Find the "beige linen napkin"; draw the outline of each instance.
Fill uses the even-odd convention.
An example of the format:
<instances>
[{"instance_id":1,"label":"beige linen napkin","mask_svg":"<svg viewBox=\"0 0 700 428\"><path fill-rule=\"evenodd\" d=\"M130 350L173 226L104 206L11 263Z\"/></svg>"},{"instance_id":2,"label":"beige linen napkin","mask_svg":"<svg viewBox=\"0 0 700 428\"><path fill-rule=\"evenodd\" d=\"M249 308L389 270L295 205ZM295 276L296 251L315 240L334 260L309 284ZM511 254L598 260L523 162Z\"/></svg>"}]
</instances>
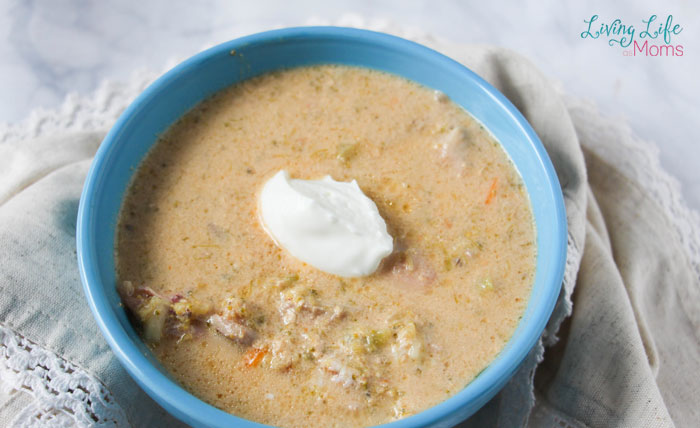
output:
<instances>
[{"instance_id":1,"label":"beige linen napkin","mask_svg":"<svg viewBox=\"0 0 700 428\"><path fill-rule=\"evenodd\" d=\"M598 116L594 108L564 98L530 63L512 52L492 47L443 45L435 46L468 66L501 90L533 125L552 159L563 187L569 226L569 255L562 293L540 344L535 347L507 387L463 426L490 427L543 426L584 427L612 426L636 427L695 426L700 418L695 398L699 392L700 347L699 244L697 215L687 210L677 198L678 191L659 168L657 159L623 127ZM149 77L136 84L104 86L95 97L71 101L82 108L65 108L18 127L0 129L0 411L0 426L177 426L176 422L154 403L136 385L118 363L99 332L82 294L75 254L75 220L81 187L92 157L111 120L142 87Z\"/></svg>"}]
</instances>

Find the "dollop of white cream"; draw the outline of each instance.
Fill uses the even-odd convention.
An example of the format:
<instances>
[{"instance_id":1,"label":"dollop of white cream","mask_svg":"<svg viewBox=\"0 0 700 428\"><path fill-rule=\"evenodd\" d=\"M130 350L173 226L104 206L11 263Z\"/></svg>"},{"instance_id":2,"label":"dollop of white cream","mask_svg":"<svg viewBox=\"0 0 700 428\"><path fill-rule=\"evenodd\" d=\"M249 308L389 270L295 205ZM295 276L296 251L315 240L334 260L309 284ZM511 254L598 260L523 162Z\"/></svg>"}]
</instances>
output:
<instances>
[{"instance_id":1,"label":"dollop of white cream","mask_svg":"<svg viewBox=\"0 0 700 428\"><path fill-rule=\"evenodd\" d=\"M326 272L344 277L356 277L369 275L377 269L382 259L393 251L393 239L387 231L386 224L373 201L364 194L355 180L348 182L338 182L327 176L319 180L290 179L288 172L281 170L267 181L261 191L259 204L261 221L265 230L277 244L298 259Z\"/></svg>"}]
</instances>

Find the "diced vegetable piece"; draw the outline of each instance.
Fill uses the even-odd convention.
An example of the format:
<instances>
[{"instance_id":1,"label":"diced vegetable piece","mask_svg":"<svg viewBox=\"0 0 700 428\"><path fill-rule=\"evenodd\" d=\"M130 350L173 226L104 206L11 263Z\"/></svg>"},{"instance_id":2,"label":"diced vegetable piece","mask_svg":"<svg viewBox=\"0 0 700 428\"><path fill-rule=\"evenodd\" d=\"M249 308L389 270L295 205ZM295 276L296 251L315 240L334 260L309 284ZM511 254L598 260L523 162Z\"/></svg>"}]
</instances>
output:
<instances>
[{"instance_id":1,"label":"diced vegetable piece","mask_svg":"<svg viewBox=\"0 0 700 428\"><path fill-rule=\"evenodd\" d=\"M172 303L171 308L175 316L176 323L171 326L173 333L179 334L182 339L191 337L189 331L192 321L197 319L202 320L211 314L212 310L211 304L205 302L201 302L197 300L190 300L180 297Z\"/></svg>"},{"instance_id":2,"label":"diced vegetable piece","mask_svg":"<svg viewBox=\"0 0 700 428\"><path fill-rule=\"evenodd\" d=\"M446 256L443 261L445 271L449 271L452 269L454 261L453 262L453 257L447 256Z\"/></svg>"},{"instance_id":3,"label":"diced vegetable piece","mask_svg":"<svg viewBox=\"0 0 700 428\"><path fill-rule=\"evenodd\" d=\"M190 305L188 301L183 299L176 302L172 305L173 310L178 317L189 317L191 314Z\"/></svg>"},{"instance_id":4,"label":"diced vegetable piece","mask_svg":"<svg viewBox=\"0 0 700 428\"><path fill-rule=\"evenodd\" d=\"M410 321L398 325L396 333L397 334L396 343L392 345L392 353L399 359L404 359L409 358L414 361L422 358L423 352L423 345L421 340L419 337L417 328L414 322Z\"/></svg>"},{"instance_id":5,"label":"diced vegetable piece","mask_svg":"<svg viewBox=\"0 0 700 428\"><path fill-rule=\"evenodd\" d=\"M345 388L353 387L360 388L366 387L368 380L366 373L367 368L359 362L353 360L352 364L345 361L333 355L328 355L321 358L318 362L321 369L331 375L331 381L340 384Z\"/></svg>"},{"instance_id":6,"label":"diced vegetable piece","mask_svg":"<svg viewBox=\"0 0 700 428\"><path fill-rule=\"evenodd\" d=\"M377 330L373 329L368 331L364 331L360 330L351 332L345 335L342 343L341 348L347 356L356 356L375 352L385 345L386 345L392 334L389 329L383 329Z\"/></svg>"},{"instance_id":7,"label":"diced vegetable piece","mask_svg":"<svg viewBox=\"0 0 700 428\"><path fill-rule=\"evenodd\" d=\"M155 343L159 342L162 336L166 321L169 315L169 306L168 302L159 296L154 295L149 298L141 305L137 309L134 314L143 325L144 339L149 342Z\"/></svg>"},{"instance_id":8,"label":"diced vegetable piece","mask_svg":"<svg viewBox=\"0 0 700 428\"><path fill-rule=\"evenodd\" d=\"M178 322L179 322L178 329L183 333L189 328L192 315L189 302L183 299L176 302L172 304L172 309Z\"/></svg>"},{"instance_id":9,"label":"diced vegetable piece","mask_svg":"<svg viewBox=\"0 0 700 428\"><path fill-rule=\"evenodd\" d=\"M291 288L280 292L280 303L278 309L279 312L282 317L284 324L287 325L295 321L297 316L305 302L303 297L297 288Z\"/></svg>"},{"instance_id":10,"label":"diced vegetable piece","mask_svg":"<svg viewBox=\"0 0 700 428\"><path fill-rule=\"evenodd\" d=\"M264 348L251 348L243 354L243 362L246 367L255 367L259 365L268 351Z\"/></svg>"},{"instance_id":11,"label":"diced vegetable piece","mask_svg":"<svg viewBox=\"0 0 700 428\"><path fill-rule=\"evenodd\" d=\"M294 273L293 273L279 280L274 285L280 288L284 288L288 287L292 285L299 280L299 278L298 274Z\"/></svg>"},{"instance_id":12,"label":"diced vegetable piece","mask_svg":"<svg viewBox=\"0 0 700 428\"><path fill-rule=\"evenodd\" d=\"M388 341L391 336L390 330L386 329L381 329L379 330L371 330L367 336L365 336L365 349L369 352L374 352L382 347L387 344Z\"/></svg>"},{"instance_id":13,"label":"diced vegetable piece","mask_svg":"<svg viewBox=\"0 0 700 428\"><path fill-rule=\"evenodd\" d=\"M346 143L338 145L337 155L337 159L342 163L346 164L350 161L356 156L358 151L358 147L357 143Z\"/></svg>"},{"instance_id":14,"label":"diced vegetable piece","mask_svg":"<svg viewBox=\"0 0 700 428\"><path fill-rule=\"evenodd\" d=\"M192 317L199 318L209 315L213 310L212 304L209 302L197 300L188 300L189 306L189 310L192 316Z\"/></svg>"},{"instance_id":15,"label":"diced vegetable piece","mask_svg":"<svg viewBox=\"0 0 700 428\"><path fill-rule=\"evenodd\" d=\"M248 314L248 309L246 304L244 300L240 298L236 297L228 297L224 302L223 308L221 312L221 316L227 319L240 321L246 318Z\"/></svg>"},{"instance_id":16,"label":"diced vegetable piece","mask_svg":"<svg viewBox=\"0 0 700 428\"><path fill-rule=\"evenodd\" d=\"M273 357L270 360L270 367L274 369L288 369L298 362L300 355L296 346L289 337L279 337L271 342L270 349Z\"/></svg>"},{"instance_id":17,"label":"diced vegetable piece","mask_svg":"<svg viewBox=\"0 0 700 428\"><path fill-rule=\"evenodd\" d=\"M487 196L485 200L485 204L490 204L494 197L496 193L496 190L498 182L498 177L494 178L488 192Z\"/></svg>"},{"instance_id":18,"label":"diced vegetable piece","mask_svg":"<svg viewBox=\"0 0 700 428\"><path fill-rule=\"evenodd\" d=\"M493 290L494 286L490 278L484 278L479 282L479 286L481 290L488 291Z\"/></svg>"},{"instance_id":19,"label":"diced vegetable piece","mask_svg":"<svg viewBox=\"0 0 700 428\"><path fill-rule=\"evenodd\" d=\"M278 309L285 325L295 322L298 316L304 311L313 316L317 316L325 313L325 309L318 304L318 290L296 286L285 289L280 292L280 302Z\"/></svg>"},{"instance_id":20,"label":"diced vegetable piece","mask_svg":"<svg viewBox=\"0 0 700 428\"><path fill-rule=\"evenodd\" d=\"M365 336L359 332L352 332L345 335L343 339L342 348L346 354L351 356L363 354L366 350L365 345Z\"/></svg>"}]
</instances>

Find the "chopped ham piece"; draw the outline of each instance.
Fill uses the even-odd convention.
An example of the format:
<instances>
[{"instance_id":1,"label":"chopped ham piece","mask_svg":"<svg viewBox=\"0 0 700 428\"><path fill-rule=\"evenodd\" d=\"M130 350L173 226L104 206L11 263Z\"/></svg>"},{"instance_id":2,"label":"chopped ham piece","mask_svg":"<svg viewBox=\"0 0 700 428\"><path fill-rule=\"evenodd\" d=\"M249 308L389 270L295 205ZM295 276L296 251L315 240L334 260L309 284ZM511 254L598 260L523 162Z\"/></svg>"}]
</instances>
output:
<instances>
[{"instance_id":1,"label":"chopped ham piece","mask_svg":"<svg viewBox=\"0 0 700 428\"><path fill-rule=\"evenodd\" d=\"M426 287L432 284L438 276L427 259L420 254L414 251L406 251L404 252L398 252L392 255L387 259L386 268L390 269L392 274L400 280L400 283L415 287Z\"/></svg>"},{"instance_id":2,"label":"chopped ham piece","mask_svg":"<svg viewBox=\"0 0 700 428\"><path fill-rule=\"evenodd\" d=\"M220 315L213 315L208 319L208 323L222 335L238 343L245 345L250 345L255 340L256 336L255 332L250 328L243 324L235 320L226 318Z\"/></svg>"}]
</instances>

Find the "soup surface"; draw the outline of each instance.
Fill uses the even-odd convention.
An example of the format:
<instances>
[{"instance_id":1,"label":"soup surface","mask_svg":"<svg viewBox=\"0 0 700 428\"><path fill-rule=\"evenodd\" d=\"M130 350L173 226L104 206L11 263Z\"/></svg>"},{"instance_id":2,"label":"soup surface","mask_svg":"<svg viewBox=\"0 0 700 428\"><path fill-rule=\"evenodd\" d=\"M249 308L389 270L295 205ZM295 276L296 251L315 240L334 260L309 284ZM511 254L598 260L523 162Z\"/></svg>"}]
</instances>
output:
<instances>
[{"instance_id":1,"label":"soup surface","mask_svg":"<svg viewBox=\"0 0 700 428\"><path fill-rule=\"evenodd\" d=\"M521 179L501 147L479 123L443 95L396 76L360 68L326 65L292 69L263 75L220 92L186 114L162 136L137 171L122 206L117 233L118 291L143 337L172 376L195 395L221 409L258 422L291 427L364 426L388 422L429 408L459 391L490 363L508 341L525 309L533 281L536 250L532 212ZM340 182L356 179L363 192L375 202L394 240L394 251L372 275L358 278L341 278L306 265L276 246L261 226L257 209L259 191L268 178L285 168L293 178L316 179L329 175Z\"/></svg>"}]
</instances>

